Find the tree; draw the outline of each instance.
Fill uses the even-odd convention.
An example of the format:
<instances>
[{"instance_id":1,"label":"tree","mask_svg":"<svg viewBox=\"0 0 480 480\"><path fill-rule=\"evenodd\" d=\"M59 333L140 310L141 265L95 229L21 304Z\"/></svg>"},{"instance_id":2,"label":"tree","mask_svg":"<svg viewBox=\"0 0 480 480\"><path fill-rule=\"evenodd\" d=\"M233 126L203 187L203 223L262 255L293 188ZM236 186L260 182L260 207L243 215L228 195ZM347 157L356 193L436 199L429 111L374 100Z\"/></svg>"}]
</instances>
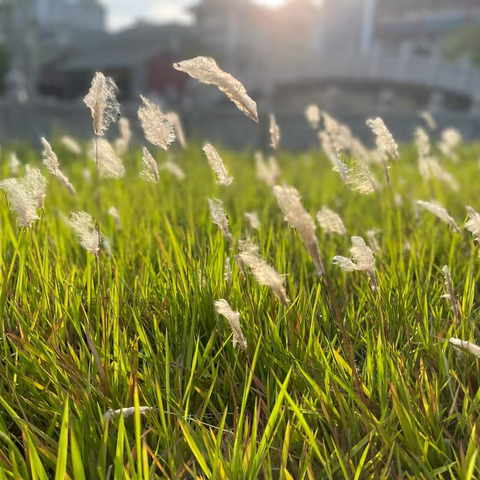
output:
<instances>
[{"instance_id":1,"label":"tree","mask_svg":"<svg viewBox=\"0 0 480 480\"><path fill-rule=\"evenodd\" d=\"M445 55L450 58L458 58L468 54L474 64L480 65L480 25L470 25L468 26L457 30L445 38L445 39L442 43L442 50Z\"/></svg>"}]
</instances>

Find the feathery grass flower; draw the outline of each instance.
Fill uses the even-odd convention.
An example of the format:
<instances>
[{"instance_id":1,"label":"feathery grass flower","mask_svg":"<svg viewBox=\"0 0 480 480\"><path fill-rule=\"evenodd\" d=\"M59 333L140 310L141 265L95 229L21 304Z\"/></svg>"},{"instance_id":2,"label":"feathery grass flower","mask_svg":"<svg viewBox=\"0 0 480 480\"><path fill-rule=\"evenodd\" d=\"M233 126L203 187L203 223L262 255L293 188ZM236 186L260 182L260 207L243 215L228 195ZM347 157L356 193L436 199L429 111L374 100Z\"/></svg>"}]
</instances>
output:
<instances>
[{"instance_id":1,"label":"feathery grass flower","mask_svg":"<svg viewBox=\"0 0 480 480\"><path fill-rule=\"evenodd\" d=\"M174 68L187 74L191 77L207 85L215 85L228 96L245 115L256 122L258 122L258 116L257 105L248 95L245 88L242 83L229 74L220 69L213 58L201 56L174 64Z\"/></svg>"},{"instance_id":2,"label":"feathery grass flower","mask_svg":"<svg viewBox=\"0 0 480 480\"><path fill-rule=\"evenodd\" d=\"M224 316L227 320L233 333L233 338L232 340L234 348L240 348L246 351L248 346L242 331L239 319L240 315L238 311L233 311L227 301L223 299L220 299L214 302L215 310L218 314Z\"/></svg>"},{"instance_id":3,"label":"feathery grass flower","mask_svg":"<svg viewBox=\"0 0 480 480\"><path fill-rule=\"evenodd\" d=\"M110 124L116 122L120 114L120 105L116 97L118 89L114 81L110 78L104 76L102 72L97 72L94 77L89 92L85 97L84 102L91 111L93 122L93 129L96 136L103 136L107 130Z\"/></svg>"},{"instance_id":4,"label":"feathery grass flower","mask_svg":"<svg viewBox=\"0 0 480 480\"><path fill-rule=\"evenodd\" d=\"M295 188L286 186L275 186L273 191L279 205L284 215L284 220L290 224L297 231L310 255L319 275L323 275L325 271L323 263L315 234L315 224L309 212L303 207L300 194Z\"/></svg>"},{"instance_id":5,"label":"feathery grass flower","mask_svg":"<svg viewBox=\"0 0 480 480\"><path fill-rule=\"evenodd\" d=\"M81 246L90 253L96 256L100 249L99 245L102 238L93 218L87 213L82 211L71 213L70 224L72 228L79 238Z\"/></svg>"},{"instance_id":6,"label":"feathery grass flower","mask_svg":"<svg viewBox=\"0 0 480 480\"><path fill-rule=\"evenodd\" d=\"M142 179L148 182L153 183L158 183L159 179L159 169L157 164L155 160L148 150L145 146L143 149L143 154L142 158L143 162L143 168L139 175Z\"/></svg>"},{"instance_id":7,"label":"feathery grass flower","mask_svg":"<svg viewBox=\"0 0 480 480\"><path fill-rule=\"evenodd\" d=\"M44 159L43 163L45 164L47 168L54 176L58 178L63 185L69 190L72 195L75 195L75 190L71 184L68 178L61 172L59 168L59 164L57 156L52 149L51 145L49 143L46 139L42 137L41 141L44 147L44 154L43 152Z\"/></svg>"},{"instance_id":8,"label":"feathery grass flower","mask_svg":"<svg viewBox=\"0 0 480 480\"><path fill-rule=\"evenodd\" d=\"M230 177L221 157L215 149L211 144L207 143L203 148L203 150L207 158L209 164L216 176L217 180L217 184L225 186L231 185L233 181L233 177Z\"/></svg>"},{"instance_id":9,"label":"feathery grass flower","mask_svg":"<svg viewBox=\"0 0 480 480\"><path fill-rule=\"evenodd\" d=\"M146 138L149 142L166 150L168 150L170 146L174 141L176 137L175 136L174 129L167 117L161 110L159 106L153 103L143 96L141 96L143 104L138 111L138 115Z\"/></svg>"}]
</instances>

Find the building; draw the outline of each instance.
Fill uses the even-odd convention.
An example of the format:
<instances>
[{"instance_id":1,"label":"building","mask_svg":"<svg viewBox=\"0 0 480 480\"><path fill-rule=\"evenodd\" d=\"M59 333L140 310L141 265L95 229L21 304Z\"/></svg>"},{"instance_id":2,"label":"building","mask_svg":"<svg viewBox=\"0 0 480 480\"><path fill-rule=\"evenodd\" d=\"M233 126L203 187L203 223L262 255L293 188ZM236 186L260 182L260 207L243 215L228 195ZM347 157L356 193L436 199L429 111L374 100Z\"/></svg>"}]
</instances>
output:
<instances>
[{"instance_id":1,"label":"building","mask_svg":"<svg viewBox=\"0 0 480 480\"><path fill-rule=\"evenodd\" d=\"M415 50L427 53L438 50L441 40L456 30L472 24L480 24L480 0L377 0L377 25L376 32L377 40L386 48L394 49L405 42L409 42Z\"/></svg>"},{"instance_id":2,"label":"building","mask_svg":"<svg viewBox=\"0 0 480 480\"><path fill-rule=\"evenodd\" d=\"M44 94L53 95L66 99L75 99L83 97L88 89L95 72L100 71L114 79L119 89L119 99L124 101L136 98L141 94L152 94L164 97L165 100L174 103L184 91L187 77L173 68L173 63L183 59L179 54L188 50L190 32L188 27L177 25L164 25L160 26L140 23L132 28L119 33L87 38L80 44L64 50L62 54L45 65L42 71L42 80L41 87Z\"/></svg>"},{"instance_id":3,"label":"building","mask_svg":"<svg viewBox=\"0 0 480 480\"><path fill-rule=\"evenodd\" d=\"M77 43L79 39L96 34L105 35L105 13L104 9L97 0L5 0L0 7L0 38L6 44L10 54L11 62L11 69L15 78L23 78L26 88L30 95L35 93L38 79L38 75L41 65L57 55L61 50Z\"/></svg>"}]
</instances>

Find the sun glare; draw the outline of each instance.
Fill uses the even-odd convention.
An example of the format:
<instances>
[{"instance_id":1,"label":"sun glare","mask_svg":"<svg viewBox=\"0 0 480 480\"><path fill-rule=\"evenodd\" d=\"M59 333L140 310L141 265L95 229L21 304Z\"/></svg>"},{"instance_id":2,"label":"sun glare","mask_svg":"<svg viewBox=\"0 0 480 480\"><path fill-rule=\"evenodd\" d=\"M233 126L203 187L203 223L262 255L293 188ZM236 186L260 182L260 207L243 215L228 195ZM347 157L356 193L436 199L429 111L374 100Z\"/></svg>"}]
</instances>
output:
<instances>
[{"instance_id":1,"label":"sun glare","mask_svg":"<svg viewBox=\"0 0 480 480\"><path fill-rule=\"evenodd\" d=\"M281 6L286 3L287 0L255 0L252 2L261 5L263 5L271 7L277 7Z\"/></svg>"}]
</instances>

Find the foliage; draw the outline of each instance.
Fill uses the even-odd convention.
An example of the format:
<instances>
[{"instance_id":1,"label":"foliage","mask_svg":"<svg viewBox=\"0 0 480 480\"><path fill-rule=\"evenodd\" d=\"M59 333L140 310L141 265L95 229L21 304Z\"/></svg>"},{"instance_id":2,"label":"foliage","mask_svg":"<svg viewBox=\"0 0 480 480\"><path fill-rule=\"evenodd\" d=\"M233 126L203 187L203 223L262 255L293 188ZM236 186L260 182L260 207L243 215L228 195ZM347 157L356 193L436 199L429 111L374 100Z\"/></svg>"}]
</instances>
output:
<instances>
[{"instance_id":1,"label":"foliage","mask_svg":"<svg viewBox=\"0 0 480 480\"><path fill-rule=\"evenodd\" d=\"M456 30L445 39L444 38L442 47L444 54L450 58L457 58L463 55L469 55L475 64L480 65L480 27L477 25L469 25L469 26Z\"/></svg>"},{"instance_id":2,"label":"foliage","mask_svg":"<svg viewBox=\"0 0 480 480\"><path fill-rule=\"evenodd\" d=\"M477 342L479 257L469 232L455 233L428 212L417 214L413 200L438 200L461 225L467 204L479 211L476 152L464 147L455 174L463 189L455 194L433 180L426 184L418 174L414 154L406 147L390 173L391 186L366 197L347 190L326 159L317 152L301 155L281 154L282 180L300 191L305 208L313 215L325 204L341 215L349 235L326 236L317 230L327 278L321 281L300 238L285 222L271 190L255 179L253 155L220 153L235 181L227 188L217 185L199 145L176 155L187 176L182 183L161 170L158 185L139 180L142 152L131 152L124 160L127 172L125 179L95 179L90 185L81 173L86 166L94 170L93 161L71 157L57 141L53 147L78 196L74 197L51 175L41 219L33 229L18 228L4 198L0 199L1 310L0 419L0 478L140 479L155 478L256 479L479 478L479 360L448 345L443 339L454 337ZM244 278L234 257L237 252L211 221L207 198L222 198L234 239L249 235L260 247L260 255L285 276L290 305L285 307L267 287L259 287L249 273ZM369 277L362 272L345 273L330 262L336 254L349 256L350 236L367 237L370 229L381 231L375 265L379 293L371 291ZM85 252L63 217L79 209L92 214L111 243L112 257L104 250L96 257ZM248 350L234 349L228 320L214 313L214 301L223 298L238 312ZM444 295L443 266L448 264L460 312L458 324ZM134 416L103 419L104 412L134 406ZM249 230L245 212L258 211L260 231ZM231 283L224 281L226 257L232 257ZM40 165L40 153L24 151L23 158ZM122 223L121 231L107 210L117 207ZM141 416L141 405L154 408Z\"/></svg>"}]
</instances>

